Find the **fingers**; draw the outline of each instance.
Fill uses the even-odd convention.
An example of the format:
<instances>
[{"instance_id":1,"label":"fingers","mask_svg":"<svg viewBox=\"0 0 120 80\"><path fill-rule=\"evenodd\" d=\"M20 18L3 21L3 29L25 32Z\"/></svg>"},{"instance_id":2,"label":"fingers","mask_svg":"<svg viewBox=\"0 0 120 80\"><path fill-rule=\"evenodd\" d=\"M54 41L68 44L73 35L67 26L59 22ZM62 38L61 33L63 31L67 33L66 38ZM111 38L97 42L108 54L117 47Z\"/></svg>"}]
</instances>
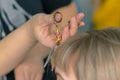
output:
<instances>
[{"instance_id":1,"label":"fingers","mask_svg":"<svg viewBox=\"0 0 120 80\"><path fill-rule=\"evenodd\" d=\"M83 16L84 18L84 13L80 13L75 16L77 21L78 26L84 26L84 22L82 22Z\"/></svg>"},{"instance_id":2,"label":"fingers","mask_svg":"<svg viewBox=\"0 0 120 80\"><path fill-rule=\"evenodd\" d=\"M36 76L34 80L42 80L42 76L40 70L39 72Z\"/></svg>"},{"instance_id":3,"label":"fingers","mask_svg":"<svg viewBox=\"0 0 120 80\"><path fill-rule=\"evenodd\" d=\"M30 72L25 70L24 72L25 78L25 80L30 80L31 74Z\"/></svg>"},{"instance_id":4,"label":"fingers","mask_svg":"<svg viewBox=\"0 0 120 80\"><path fill-rule=\"evenodd\" d=\"M15 80L41 80L42 77L41 73L43 72L39 71L39 72L35 74L33 70L33 72L28 71L24 70L26 71L15 71ZM34 74L33 75L33 73L34 73Z\"/></svg>"},{"instance_id":5,"label":"fingers","mask_svg":"<svg viewBox=\"0 0 120 80\"><path fill-rule=\"evenodd\" d=\"M48 40L45 42L47 44L45 46L52 48L55 44L56 37L55 34L52 34L48 35L46 39Z\"/></svg>"},{"instance_id":6,"label":"fingers","mask_svg":"<svg viewBox=\"0 0 120 80\"><path fill-rule=\"evenodd\" d=\"M25 80L25 76L23 71L15 70L15 80Z\"/></svg>"},{"instance_id":7,"label":"fingers","mask_svg":"<svg viewBox=\"0 0 120 80\"><path fill-rule=\"evenodd\" d=\"M79 27L84 26L86 24L83 22L84 21L80 22Z\"/></svg>"},{"instance_id":8,"label":"fingers","mask_svg":"<svg viewBox=\"0 0 120 80\"><path fill-rule=\"evenodd\" d=\"M52 24L54 20L52 15L48 15L44 16L45 21L50 24L51 22Z\"/></svg>"},{"instance_id":9,"label":"fingers","mask_svg":"<svg viewBox=\"0 0 120 80\"><path fill-rule=\"evenodd\" d=\"M15 80L42 80L41 77L42 79L43 69L42 71L43 67L41 70L41 67L39 66L35 66L34 68L34 63L32 67L30 65L26 67L20 67L16 69L15 70Z\"/></svg>"},{"instance_id":10,"label":"fingers","mask_svg":"<svg viewBox=\"0 0 120 80\"><path fill-rule=\"evenodd\" d=\"M70 24L69 28L70 26L70 36L72 36L77 33L78 28L85 25L86 24L82 21L81 20L83 19L84 15L84 13L80 13L76 15L77 16L72 17L69 24Z\"/></svg>"},{"instance_id":11,"label":"fingers","mask_svg":"<svg viewBox=\"0 0 120 80\"><path fill-rule=\"evenodd\" d=\"M49 15L41 13L39 14L35 14L37 15L33 16L32 20L34 20L31 22L35 22L34 25L36 23L40 25L41 26L43 26L53 23L54 20L52 15Z\"/></svg>"},{"instance_id":12,"label":"fingers","mask_svg":"<svg viewBox=\"0 0 120 80\"><path fill-rule=\"evenodd\" d=\"M68 25L65 27L64 28L62 31L62 42L63 42L67 39L68 39L70 35L69 26Z\"/></svg>"},{"instance_id":13,"label":"fingers","mask_svg":"<svg viewBox=\"0 0 120 80\"><path fill-rule=\"evenodd\" d=\"M77 21L75 17L72 17L70 21L70 26L69 24L70 30L70 36L72 36L76 33L77 33L78 26Z\"/></svg>"},{"instance_id":14,"label":"fingers","mask_svg":"<svg viewBox=\"0 0 120 80\"><path fill-rule=\"evenodd\" d=\"M46 26L42 28L41 31L40 36L39 34L40 38L39 40L40 42L41 43L46 46L52 48L54 46L56 37L54 33L50 33L49 30L49 26Z\"/></svg>"},{"instance_id":15,"label":"fingers","mask_svg":"<svg viewBox=\"0 0 120 80\"><path fill-rule=\"evenodd\" d=\"M84 16L84 14L82 13L80 13L75 16L71 18L69 25L67 25L67 26L63 28L62 33L62 38L63 36L62 41L64 41L71 36L75 35L76 34L79 27L80 25L80 27L85 25L86 24L82 21L81 21ZM40 33L41 33L39 36L39 41L44 45L48 47L53 47L54 46L56 37L55 38L55 33L50 32L50 27L51 27L49 23L48 25L46 25L43 27L42 28ZM54 20L53 21L53 16L51 15L46 15L45 17L44 15L44 20L47 22L53 22Z\"/></svg>"},{"instance_id":16,"label":"fingers","mask_svg":"<svg viewBox=\"0 0 120 80\"><path fill-rule=\"evenodd\" d=\"M46 26L43 31L43 35L46 36L50 35L49 34L49 26Z\"/></svg>"}]
</instances>

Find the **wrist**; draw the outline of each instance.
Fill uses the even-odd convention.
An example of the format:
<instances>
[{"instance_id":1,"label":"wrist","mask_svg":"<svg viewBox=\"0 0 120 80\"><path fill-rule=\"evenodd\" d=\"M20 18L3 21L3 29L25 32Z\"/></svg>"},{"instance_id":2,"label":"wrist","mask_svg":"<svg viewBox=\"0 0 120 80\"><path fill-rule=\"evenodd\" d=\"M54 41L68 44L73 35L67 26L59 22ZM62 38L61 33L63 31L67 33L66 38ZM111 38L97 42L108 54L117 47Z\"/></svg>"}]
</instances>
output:
<instances>
[{"instance_id":1,"label":"wrist","mask_svg":"<svg viewBox=\"0 0 120 80\"><path fill-rule=\"evenodd\" d=\"M48 54L50 50L51 49L47 47L38 42L37 43L28 53L25 59L30 59L36 61L41 61L46 57L47 57Z\"/></svg>"},{"instance_id":2,"label":"wrist","mask_svg":"<svg viewBox=\"0 0 120 80\"><path fill-rule=\"evenodd\" d=\"M31 27L29 20L28 22L23 25L23 26L25 29L26 33L29 38L30 39L34 42L38 43L36 42L38 41L33 32L34 32L34 29L32 29L32 25Z\"/></svg>"}]
</instances>

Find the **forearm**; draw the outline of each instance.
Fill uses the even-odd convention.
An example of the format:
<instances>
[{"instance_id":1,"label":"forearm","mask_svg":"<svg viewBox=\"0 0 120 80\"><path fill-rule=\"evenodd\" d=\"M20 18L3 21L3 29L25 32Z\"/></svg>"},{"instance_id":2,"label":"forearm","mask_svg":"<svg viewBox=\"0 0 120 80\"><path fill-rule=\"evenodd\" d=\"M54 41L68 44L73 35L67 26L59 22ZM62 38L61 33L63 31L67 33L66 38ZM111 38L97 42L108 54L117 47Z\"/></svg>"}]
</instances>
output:
<instances>
[{"instance_id":1,"label":"forearm","mask_svg":"<svg viewBox=\"0 0 120 80\"><path fill-rule=\"evenodd\" d=\"M44 61L42 60L46 57L47 57L48 54L50 50L50 48L45 46L42 44L38 42L28 53L30 53L26 56L25 60L32 60L38 62Z\"/></svg>"},{"instance_id":2,"label":"forearm","mask_svg":"<svg viewBox=\"0 0 120 80\"><path fill-rule=\"evenodd\" d=\"M37 61L43 60L43 57L44 59L46 55L47 56L50 50L51 49L45 46L40 43L37 43L34 48L33 47L27 56L26 55L25 61L26 59L39 60ZM65 7L60 8L53 12L53 13L57 11L61 12L63 14L63 18L61 26L62 25L67 25L65 24L69 21L68 20L72 19L70 18L77 14L77 10L75 5L76 4L72 2L71 4Z\"/></svg>"},{"instance_id":3,"label":"forearm","mask_svg":"<svg viewBox=\"0 0 120 80\"><path fill-rule=\"evenodd\" d=\"M0 75L4 74L11 70L12 69L24 58L26 54L24 54L28 52L27 51L31 49L33 45L34 46L36 42L36 41L33 40L28 36L27 29L24 28L27 28L23 26L18 29L14 31L7 36L2 40L0 42Z\"/></svg>"}]
</instances>

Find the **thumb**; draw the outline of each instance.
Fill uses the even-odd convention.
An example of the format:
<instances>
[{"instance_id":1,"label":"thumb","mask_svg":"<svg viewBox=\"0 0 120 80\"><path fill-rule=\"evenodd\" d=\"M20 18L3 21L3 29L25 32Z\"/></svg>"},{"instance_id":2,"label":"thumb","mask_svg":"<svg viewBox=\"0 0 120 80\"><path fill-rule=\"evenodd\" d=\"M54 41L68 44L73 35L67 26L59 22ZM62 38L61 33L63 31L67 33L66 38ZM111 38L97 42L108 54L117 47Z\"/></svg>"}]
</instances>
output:
<instances>
[{"instance_id":1,"label":"thumb","mask_svg":"<svg viewBox=\"0 0 120 80\"><path fill-rule=\"evenodd\" d=\"M54 22L53 15L51 14L47 15L46 14L43 18L46 23L49 24L50 24Z\"/></svg>"}]
</instances>

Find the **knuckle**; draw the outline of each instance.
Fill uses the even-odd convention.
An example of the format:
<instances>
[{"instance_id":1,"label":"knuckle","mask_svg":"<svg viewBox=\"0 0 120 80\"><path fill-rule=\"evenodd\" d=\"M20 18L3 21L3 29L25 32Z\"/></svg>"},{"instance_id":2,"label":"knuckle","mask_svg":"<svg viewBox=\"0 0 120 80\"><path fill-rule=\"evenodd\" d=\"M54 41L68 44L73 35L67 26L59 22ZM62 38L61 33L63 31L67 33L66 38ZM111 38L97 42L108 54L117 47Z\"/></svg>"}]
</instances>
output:
<instances>
[{"instance_id":1,"label":"knuckle","mask_svg":"<svg viewBox=\"0 0 120 80\"><path fill-rule=\"evenodd\" d=\"M22 67L21 68L25 70L30 70L31 67L27 65L26 65Z\"/></svg>"}]
</instances>

